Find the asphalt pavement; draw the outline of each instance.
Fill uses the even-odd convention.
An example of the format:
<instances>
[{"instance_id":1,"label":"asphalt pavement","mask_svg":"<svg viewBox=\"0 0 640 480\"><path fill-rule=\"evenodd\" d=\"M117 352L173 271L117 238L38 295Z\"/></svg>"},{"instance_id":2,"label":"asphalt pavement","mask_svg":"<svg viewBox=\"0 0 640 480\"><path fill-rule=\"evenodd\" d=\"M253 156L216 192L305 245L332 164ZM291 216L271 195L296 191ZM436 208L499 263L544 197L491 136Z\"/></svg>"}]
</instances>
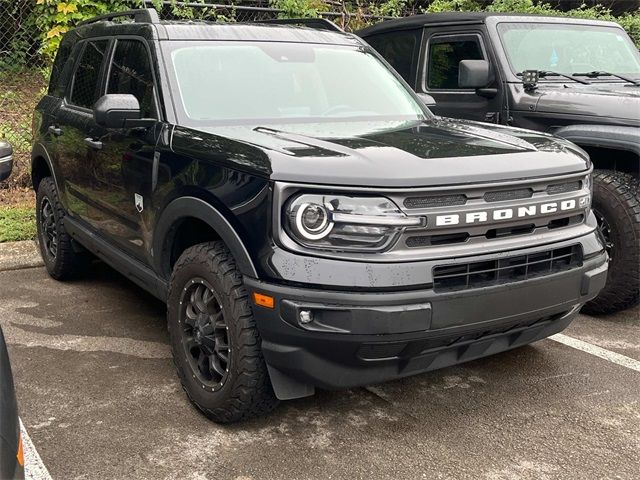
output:
<instances>
[{"instance_id":1,"label":"asphalt pavement","mask_svg":"<svg viewBox=\"0 0 640 480\"><path fill-rule=\"evenodd\" d=\"M270 416L231 426L219 426L207 420L190 405L177 380L169 352L164 305L103 264L95 263L83 277L63 284L50 279L42 267L0 272L0 321L9 345L22 420L45 469L34 472L31 478L78 479L154 479L401 478L545 479L586 478L638 479L640 463L640 308L601 318L581 316L561 336L478 361L385 384L339 392L320 392L313 397L284 403Z\"/></svg>"}]
</instances>

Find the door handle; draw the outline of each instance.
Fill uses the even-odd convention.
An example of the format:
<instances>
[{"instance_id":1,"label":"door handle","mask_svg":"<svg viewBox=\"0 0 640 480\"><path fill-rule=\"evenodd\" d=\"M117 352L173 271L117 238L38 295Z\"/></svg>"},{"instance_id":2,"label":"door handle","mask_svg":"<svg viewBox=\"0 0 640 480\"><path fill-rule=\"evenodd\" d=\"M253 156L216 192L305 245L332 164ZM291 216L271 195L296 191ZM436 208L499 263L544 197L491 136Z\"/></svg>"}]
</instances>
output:
<instances>
[{"instance_id":1,"label":"door handle","mask_svg":"<svg viewBox=\"0 0 640 480\"><path fill-rule=\"evenodd\" d=\"M88 137L84 139L85 144L89 146L91 148L95 150L101 150L103 146L102 142L98 140L95 140L89 137Z\"/></svg>"},{"instance_id":2,"label":"door handle","mask_svg":"<svg viewBox=\"0 0 640 480\"><path fill-rule=\"evenodd\" d=\"M63 133L61 129L60 128L53 125L50 125L48 128L48 132L55 136L59 136Z\"/></svg>"}]
</instances>

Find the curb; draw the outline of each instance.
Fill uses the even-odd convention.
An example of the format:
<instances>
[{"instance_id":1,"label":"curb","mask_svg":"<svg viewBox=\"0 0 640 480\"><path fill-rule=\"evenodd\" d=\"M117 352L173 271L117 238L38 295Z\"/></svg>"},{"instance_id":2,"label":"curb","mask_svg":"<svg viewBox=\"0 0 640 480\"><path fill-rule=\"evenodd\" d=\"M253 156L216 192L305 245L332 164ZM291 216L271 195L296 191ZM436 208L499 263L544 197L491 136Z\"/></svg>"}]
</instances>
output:
<instances>
[{"instance_id":1,"label":"curb","mask_svg":"<svg viewBox=\"0 0 640 480\"><path fill-rule=\"evenodd\" d=\"M28 268L39 267L44 265L36 242L32 240L23 241L0 243L0 271L5 271L23 269Z\"/></svg>"}]
</instances>

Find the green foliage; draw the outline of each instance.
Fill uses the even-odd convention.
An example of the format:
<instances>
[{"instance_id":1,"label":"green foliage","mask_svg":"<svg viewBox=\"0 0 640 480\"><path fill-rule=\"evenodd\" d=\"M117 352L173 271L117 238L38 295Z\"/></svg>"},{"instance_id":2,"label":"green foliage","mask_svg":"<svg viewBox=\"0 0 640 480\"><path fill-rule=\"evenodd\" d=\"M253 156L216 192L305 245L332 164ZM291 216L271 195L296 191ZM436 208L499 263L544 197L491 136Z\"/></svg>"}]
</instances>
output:
<instances>
[{"instance_id":1,"label":"green foliage","mask_svg":"<svg viewBox=\"0 0 640 480\"><path fill-rule=\"evenodd\" d=\"M36 235L35 208L31 207L0 207L0 243L5 242L34 239Z\"/></svg>"},{"instance_id":2,"label":"green foliage","mask_svg":"<svg viewBox=\"0 0 640 480\"><path fill-rule=\"evenodd\" d=\"M321 0L270 0L270 6L283 11L279 16L282 18L315 18L320 16L320 12L327 11L329 7L327 3Z\"/></svg>"},{"instance_id":3,"label":"green foliage","mask_svg":"<svg viewBox=\"0 0 640 480\"><path fill-rule=\"evenodd\" d=\"M376 16L385 17L398 17L402 16L403 12L405 11L408 0L386 0L386 1L377 3L373 3L369 4L369 13Z\"/></svg>"},{"instance_id":4,"label":"green foliage","mask_svg":"<svg viewBox=\"0 0 640 480\"><path fill-rule=\"evenodd\" d=\"M422 13L433 13L453 11L480 11L482 8L482 4L475 0L434 0L427 7L422 9Z\"/></svg>"}]
</instances>

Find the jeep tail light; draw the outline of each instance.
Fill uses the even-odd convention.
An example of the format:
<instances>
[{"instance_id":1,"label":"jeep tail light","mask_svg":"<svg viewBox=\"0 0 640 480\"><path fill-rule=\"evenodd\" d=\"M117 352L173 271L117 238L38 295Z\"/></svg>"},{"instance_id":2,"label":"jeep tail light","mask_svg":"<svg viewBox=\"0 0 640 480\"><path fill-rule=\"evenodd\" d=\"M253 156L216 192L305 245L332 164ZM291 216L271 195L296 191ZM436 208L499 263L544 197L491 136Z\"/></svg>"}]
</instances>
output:
<instances>
[{"instance_id":1,"label":"jeep tail light","mask_svg":"<svg viewBox=\"0 0 640 480\"><path fill-rule=\"evenodd\" d=\"M423 225L421 218L407 216L391 201L383 197L358 197L337 195L303 194L293 198L286 204L284 215L285 219L284 223L287 233L298 243L308 248L337 251L359 251L363 252L382 251L391 246L405 228Z\"/></svg>"}]
</instances>

